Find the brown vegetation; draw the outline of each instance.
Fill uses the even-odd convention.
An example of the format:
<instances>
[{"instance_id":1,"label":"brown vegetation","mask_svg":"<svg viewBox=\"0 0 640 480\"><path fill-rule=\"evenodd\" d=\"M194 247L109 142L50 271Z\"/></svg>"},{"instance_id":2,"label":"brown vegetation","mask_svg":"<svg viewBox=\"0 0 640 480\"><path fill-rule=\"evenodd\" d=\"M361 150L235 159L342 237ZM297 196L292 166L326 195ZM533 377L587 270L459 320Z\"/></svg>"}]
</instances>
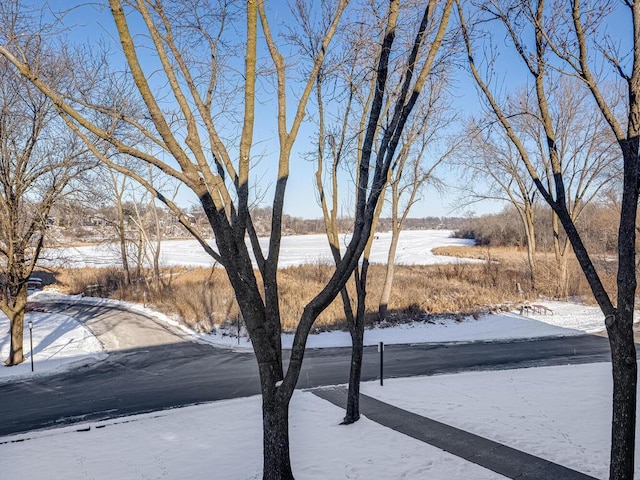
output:
<instances>
[{"instance_id":1,"label":"brown vegetation","mask_svg":"<svg viewBox=\"0 0 640 480\"><path fill-rule=\"evenodd\" d=\"M516 305L540 295L552 297L554 269L552 255L539 255L540 266L538 291L535 295L530 289L525 250L509 247L454 247L437 248L439 254L484 260L478 263L461 263L419 266L397 266L396 280L389 304L391 321L404 321L442 314L469 315ZM239 311L231 288L222 268L180 268L163 269L163 285L157 286L141 280L126 288L122 269L104 268L62 270L57 274L58 287L68 293L101 296L149 304L167 314L175 316L196 330L206 332L226 323L235 324ZM332 266L320 263L287 268L279 270L281 312L283 328L290 331L295 328L303 307L326 282L332 271ZM367 323L374 323L384 280L384 265L371 265L368 286ZM346 328L342 305L338 299L323 313L315 324L316 329ZM570 295L591 298L587 284L574 261L570 267ZM600 263L602 275L613 288L615 281L615 272L604 262ZM350 285L350 295L355 296L355 290Z\"/></svg>"}]
</instances>

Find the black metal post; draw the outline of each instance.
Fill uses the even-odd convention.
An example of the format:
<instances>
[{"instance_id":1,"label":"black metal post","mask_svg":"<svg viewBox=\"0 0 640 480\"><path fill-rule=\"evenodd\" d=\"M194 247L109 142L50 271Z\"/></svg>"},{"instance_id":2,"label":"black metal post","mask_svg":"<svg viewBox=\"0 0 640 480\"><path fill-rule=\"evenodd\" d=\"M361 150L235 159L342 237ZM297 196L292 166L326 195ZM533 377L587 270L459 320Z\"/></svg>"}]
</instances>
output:
<instances>
[{"instance_id":1,"label":"black metal post","mask_svg":"<svg viewBox=\"0 0 640 480\"><path fill-rule=\"evenodd\" d=\"M384 349L384 344L383 342L379 342L380 362L380 385L383 386L383 377L384 379L383 373L383 369Z\"/></svg>"},{"instance_id":2,"label":"black metal post","mask_svg":"<svg viewBox=\"0 0 640 480\"><path fill-rule=\"evenodd\" d=\"M237 315L237 344L240 345L240 317L241 316Z\"/></svg>"},{"instance_id":3,"label":"black metal post","mask_svg":"<svg viewBox=\"0 0 640 480\"><path fill-rule=\"evenodd\" d=\"M33 337L32 339L33 322L29 320L28 327L29 325L30 339L30 351L31 367L31 371L34 372L34 368L33 349Z\"/></svg>"}]
</instances>

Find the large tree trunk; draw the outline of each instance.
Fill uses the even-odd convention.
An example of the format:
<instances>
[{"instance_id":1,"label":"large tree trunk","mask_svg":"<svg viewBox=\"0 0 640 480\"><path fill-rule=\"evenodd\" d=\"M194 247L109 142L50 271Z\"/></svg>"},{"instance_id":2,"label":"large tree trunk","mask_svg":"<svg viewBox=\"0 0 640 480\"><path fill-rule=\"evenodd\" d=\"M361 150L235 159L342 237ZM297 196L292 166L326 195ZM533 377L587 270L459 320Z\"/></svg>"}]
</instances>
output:
<instances>
[{"instance_id":1,"label":"large tree trunk","mask_svg":"<svg viewBox=\"0 0 640 480\"><path fill-rule=\"evenodd\" d=\"M24 328L24 317L27 295L28 294L26 285L19 291L14 305L5 308L5 312L9 318L10 324L10 345L9 354L5 362L5 366L14 366L24 362L24 350L23 346Z\"/></svg>"},{"instance_id":2,"label":"large tree trunk","mask_svg":"<svg viewBox=\"0 0 640 480\"><path fill-rule=\"evenodd\" d=\"M293 479L290 460L289 445L289 435L288 412L291 394L284 393L275 387L277 377L276 373L279 368L275 365L261 364L260 371L262 395L263 433L263 480L284 480Z\"/></svg>"},{"instance_id":3,"label":"large tree trunk","mask_svg":"<svg viewBox=\"0 0 640 480\"><path fill-rule=\"evenodd\" d=\"M24 311L19 312L15 312L10 317L10 348L8 357L5 361L5 366L12 366L20 364L24 361L23 341L24 329Z\"/></svg>"},{"instance_id":4,"label":"large tree trunk","mask_svg":"<svg viewBox=\"0 0 640 480\"><path fill-rule=\"evenodd\" d=\"M617 285L618 289L617 308L613 314L609 314L605 320L611 348L613 379L612 433L610 467L610 479L621 480L632 480L634 475L637 387L637 362L633 331L633 322L637 282L635 261L636 225L638 202L638 138L634 136L631 140L620 142L624 159L624 181L618 237L618 266Z\"/></svg>"},{"instance_id":5,"label":"large tree trunk","mask_svg":"<svg viewBox=\"0 0 640 480\"><path fill-rule=\"evenodd\" d=\"M615 316L607 319L607 330L610 341L613 377L613 399L611 437L610 479L621 480L632 480L634 476L637 380L637 366L635 345L633 339L633 312L618 310Z\"/></svg>"}]
</instances>

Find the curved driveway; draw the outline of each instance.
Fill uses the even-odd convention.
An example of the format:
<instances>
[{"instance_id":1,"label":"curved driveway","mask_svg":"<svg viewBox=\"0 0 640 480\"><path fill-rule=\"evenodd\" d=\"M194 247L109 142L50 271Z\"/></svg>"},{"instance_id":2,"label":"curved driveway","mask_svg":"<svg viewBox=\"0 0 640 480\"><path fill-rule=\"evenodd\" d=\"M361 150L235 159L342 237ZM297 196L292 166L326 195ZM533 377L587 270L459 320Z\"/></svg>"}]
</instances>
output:
<instances>
[{"instance_id":1,"label":"curved driveway","mask_svg":"<svg viewBox=\"0 0 640 480\"><path fill-rule=\"evenodd\" d=\"M94 331L110 353L106 360L63 373L0 385L0 402L3 412L0 424L0 436L86 420L96 420L217 400L241 397L259 393L259 382L255 360L252 353L241 353L186 341L173 333L164 325L144 316L111 306L69 305L49 302L45 307L52 311L61 311L83 322ZM601 361L608 361L610 357L607 338L585 336L506 342L480 342L464 344L424 344L387 346L385 350L385 375L395 377L457 372L467 370L497 369ZM297 388L347 383L351 349L344 348L308 349ZM376 379L379 371L378 354L375 347L366 347L362 377L363 381Z\"/></svg>"}]
</instances>

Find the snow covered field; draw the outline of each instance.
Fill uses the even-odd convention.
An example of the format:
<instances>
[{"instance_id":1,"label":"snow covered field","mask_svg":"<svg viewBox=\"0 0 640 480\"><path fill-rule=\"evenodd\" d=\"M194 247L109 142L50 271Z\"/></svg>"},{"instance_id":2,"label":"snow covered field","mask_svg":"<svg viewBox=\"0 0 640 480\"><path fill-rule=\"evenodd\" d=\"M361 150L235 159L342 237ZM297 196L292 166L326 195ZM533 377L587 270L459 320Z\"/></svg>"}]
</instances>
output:
<instances>
[{"instance_id":1,"label":"snow covered field","mask_svg":"<svg viewBox=\"0 0 640 480\"><path fill-rule=\"evenodd\" d=\"M526 452L598 478L607 478L610 437L612 379L610 362L580 365L485 372L474 372L418 378L387 380L383 388L373 381L363 384L361 392L388 403ZM636 475L640 474L640 468L636 468Z\"/></svg>"},{"instance_id":2,"label":"snow covered field","mask_svg":"<svg viewBox=\"0 0 640 480\"><path fill-rule=\"evenodd\" d=\"M449 257L437 256L432 253L433 248L450 245L468 245L474 242L470 240L449 238L452 232L447 230L425 230L421 231L403 231L400 236L396 258L396 264L427 264L448 263L460 261L471 261ZM282 267L297 265L306 263L333 262L325 234L309 235L286 236L282 237L282 246L279 264ZM114 244L104 245L73 247L49 250L44 254L50 263L63 264L71 267L120 265L119 246ZM163 241L161 249L161 264L167 266L187 265L192 266L212 266L214 261L195 240ZM373 243L370 261L374 263L386 263L391 237L391 233L379 233ZM268 246L268 239L262 238L261 246L266 250Z\"/></svg>"}]
</instances>

